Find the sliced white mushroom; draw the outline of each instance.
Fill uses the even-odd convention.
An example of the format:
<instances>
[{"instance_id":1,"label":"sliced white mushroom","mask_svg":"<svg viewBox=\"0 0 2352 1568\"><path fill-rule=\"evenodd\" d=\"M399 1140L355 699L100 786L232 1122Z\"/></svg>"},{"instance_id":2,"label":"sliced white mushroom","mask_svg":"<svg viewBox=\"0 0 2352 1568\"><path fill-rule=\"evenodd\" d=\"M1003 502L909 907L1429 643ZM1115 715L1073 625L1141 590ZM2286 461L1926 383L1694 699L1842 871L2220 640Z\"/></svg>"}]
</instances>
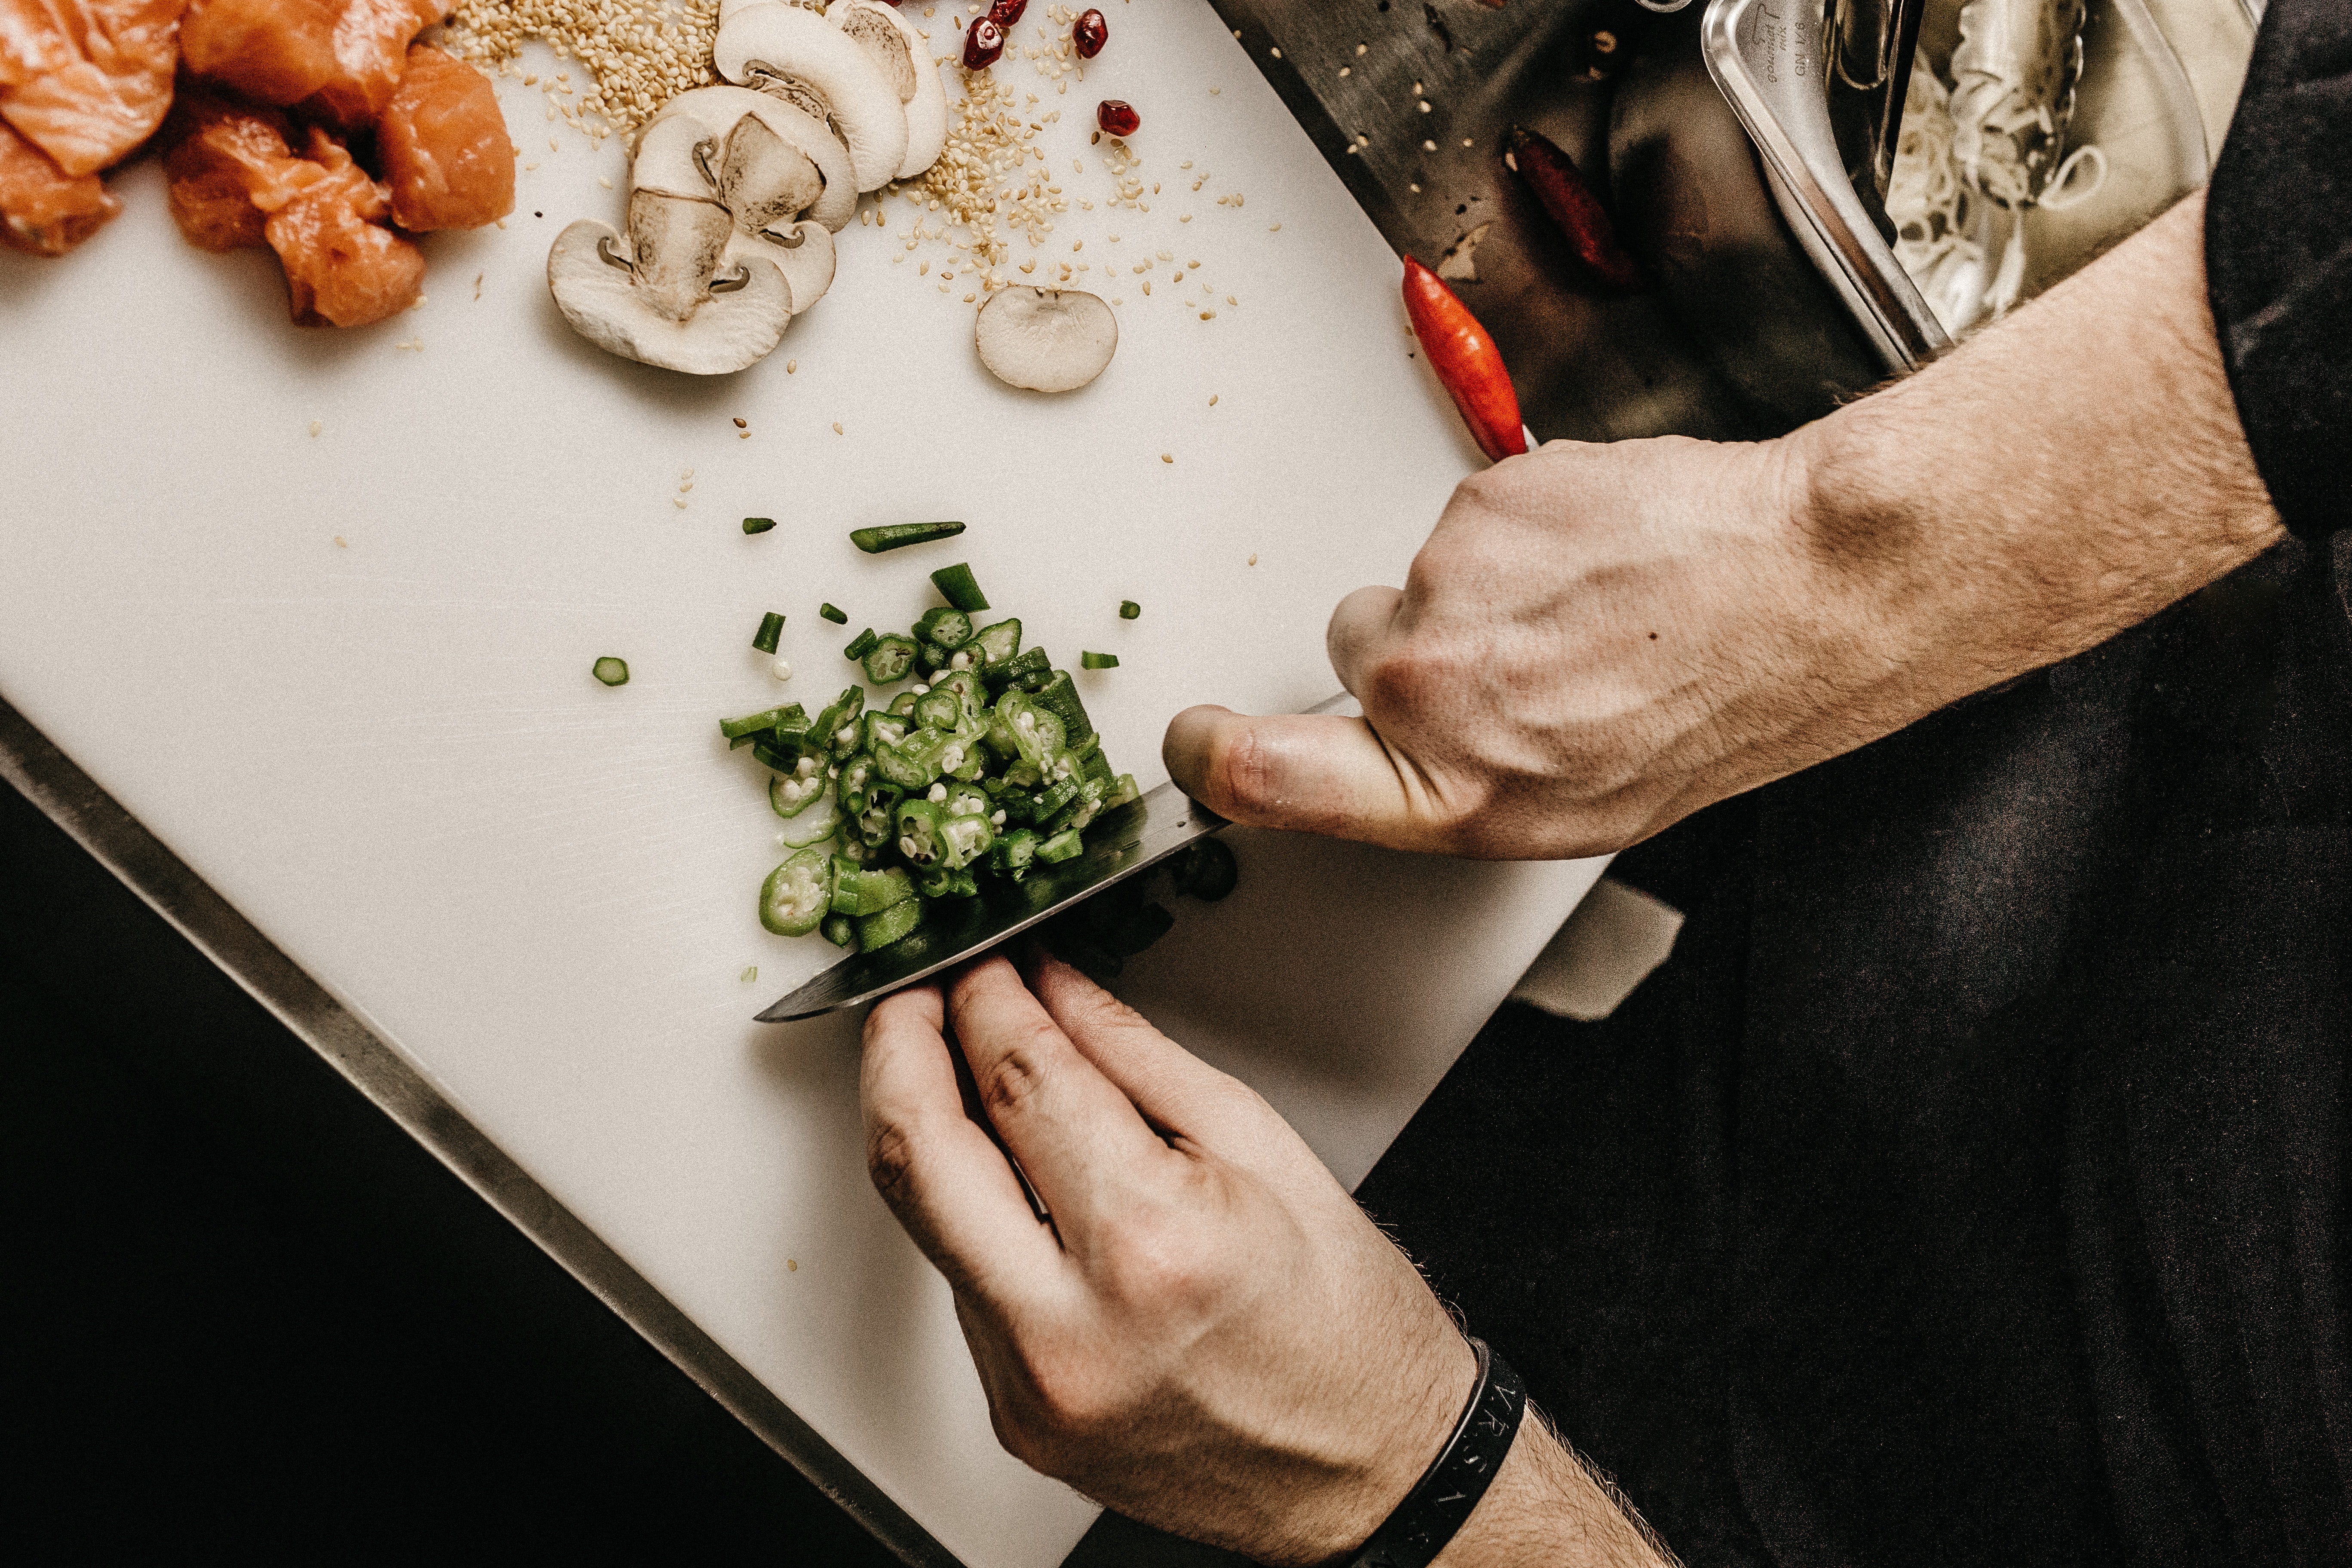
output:
<instances>
[{"instance_id":1,"label":"sliced white mushroom","mask_svg":"<svg viewBox=\"0 0 2352 1568\"><path fill-rule=\"evenodd\" d=\"M855 171L845 146L822 121L780 98L739 86L722 85L693 89L673 98L639 133L631 182L634 188L672 190L678 194L710 194L716 187L720 149L743 117L751 115L814 165L823 188L806 209L808 216L838 232L856 212L858 193ZM688 190L678 188L688 182L707 181ZM697 144L707 140L711 147L698 154Z\"/></svg>"},{"instance_id":2,"label":"sliced white mushroom","mask_svg":"<svg viewBox=\"0 0 2352 1568\"><path fill-rule=\"evenodd\" d=\"M908 124L908 145L895 177L903 181L918 177L934 164L944 147L949 121L947 100L936 62L913 25L890 5L876 0L836 0L826 15L844 33L856 40L875 62L899 98Z\"/></svg>"},{"instance_id":3,"label":"sliced white mushroom","mask_svg":"<svg viewBox=\"0 0 2352 1568\"><path fill-rule=\"evenodd\" d=\"M787 281L793 315L804 313L824 295L835 276L836 250L832 232L812 220L803 219L787 228L768 230L748 238L740 234L726 256L730 262L759 258L781 270Z\"/></svg>"},{"instance_id":4,"label":"sliced white mushroom","mask_svg":"<svg viewBox=\"0 0 2352 1568\"><path fill-rule=\"evenodd\" d=\"M723 79L773 93L802 107L819 106L845 140L860 191L877 189L896 176L908 151L908 116L898 96L865 49L815 12L771 1L745 6L720 23L714 48L714 65Z\"/></svg>"},{"instance_id":5,"label":"sliced white mushroom","mask_svg":"<svg viewBox=\"0 0 2352 1568\"><path fill-rule=\"evenodd\" d=\"M780 223L789 224L808 209L824 190L824 180L813 162L774 132L758 116L747 115L736 122L720 147L716 168L718 198L735 218L738 228L758 233Z\"/></svg>"},{"instance_id":6,"label":"sliced white mushroom","mask_svg":"<svg viewBox=\"0 0 2352 1568\"><path fill-rule=\"evenodd\" d=\"M574 331L607 352L646 363L694 374L722 374L747 368L774 348L791 317L791 289L779 268L736 238L732 221L713 203L693 203L653 192L633 195L631 236L625 238L593 220L576 221L561 232L548 257L548 283L559 308ZM718 213L719 224L681 208L705 206ZM695 276L706 255L713 268Z\"/></svg>"},{"instance_id":7,"label":"sliced white mushroom","mask_svg":"<svg viewBox=\"0 0 2352 1568\"><path fill-rule=\"evenodd\" d=\"M1109 363L1118 342L1117 318L1100 297L1082 290L1043 289L1023 286L1003 289L992 295L978 310L975 337L980 358L991 374L1011 385L1046 392L1068 391L1088 384Z\"/></svg>"}]
</instances>

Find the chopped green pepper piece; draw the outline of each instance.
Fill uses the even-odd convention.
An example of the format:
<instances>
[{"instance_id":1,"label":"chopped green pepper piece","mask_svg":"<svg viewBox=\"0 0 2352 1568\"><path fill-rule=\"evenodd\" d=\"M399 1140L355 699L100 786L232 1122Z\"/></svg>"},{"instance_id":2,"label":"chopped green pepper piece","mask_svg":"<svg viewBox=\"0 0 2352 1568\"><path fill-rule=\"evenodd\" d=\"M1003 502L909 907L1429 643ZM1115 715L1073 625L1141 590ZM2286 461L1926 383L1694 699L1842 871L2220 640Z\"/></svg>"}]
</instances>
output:
<instances>
[{"instance_id":1,"label":"chopped green pepper piece","mask_svg":"<svg viewBox=\"0 0 2352 1568\"><path fill-rule=\"evenodd\" d=\"M779 774L794 774L801 762L806 759L808 749L802 735L781 739L772 731L752 741L751 747L755 759Z\"/></svg>"},{"instance_id":2,"label":"chopped green pepper piece","mask_svg":"<svg viewBox=\"0 0 2352 1568\"><path fill-rule=\"evenodd\" d=\"M780 775L771 782L771 807L787 821L777 836L780 843L795 849L829 841L840 830L841 819L837 799L825 792L822 776L814 781L819 787L814 799L802 799L799 805L787 809L786 793L778 787L787 783L787 775Z\"/></svg>"},{"instance_id":3,"label":"chopped green pepper piece","mask_svg":"<svg viewBox=\"0 0 2352 1568\"><path fill-rule=\"evenodd\" d=\"M747 535L755 535L772 530L776 525L774 519L761 517L744 517L741 521L741 531Z\"/></svg>"},{"instance_id":4,"label":"chopped green pepper piece","mask_svg":"<svg viewBox=\"0 0 2352 1568\"><path fill-rule=\"evenodd\" d=\"M1114 782L1111 794L1106 800L1104 808L1108 809L1129 805L1141 798L1141 793L1132 774L1119 774Z\"/></svg>"},{"instance_id":5,"label":"chopped green pepper piece","mask_svg":"<svg viewBox=\"0 0 2352 1568\"><path fill-rule=\"evenodd\" d=\"M865 693L862 687L854 685L844 689L837 700L821 713L810 731L810 745L821 747L835 759L845 759L859 750L860 727L857 721L864 710Z\"/></svg>"},{"instance_id":6,"label":"chopped green pepper piece","mask_svg":"<svg viewBox=\"0 0 2352 1568\"><path fill-rule=\"evenodd\" d=\"M608 687L616 687L626 684L630 678L626 661L617 657L606 656L596 659L592 667L592 673L596 679Z\"/></svg>"},{"instance_id":7,"label":"chopped green pepper piece","mask_svg":"<svg viewBox=\"0 0 2352 1568\"><path fill-rule=\"evenodd\" d=\"M856 942L855 922L852 918L845 915L828 915L821 923L820 930L824 938L838 947L854 950Z\"/></svg>"},{"instance_id":8,"label":"chopped green pepper piece","mask_svg":"<svg viewBox=\"0 0 2352 1568\"><path fill-rule=\"evenodd\" d=\"M1026 678L1034 675L1042 680L1049 675L1050 658L1043 648L1033 647L1003 661L992 661L982 669L983 682L991 691L1001 691L1014 686ZM985 639L987 631L979 635Z\"/></svg>"},{"instance_id":9,"label":"chopped green pepper piece","mask_svg":"<svg viewBox=\"0 0 2352 1568\"><path fill-rule=\"evenodd\" d=\"M869 870L853 863L842 864L849 858L841 856L835 866L830 904L831 912L852 916L871 916L915 897L912 880L906 870L898 866Z\"/></svg>"},{"instance_id":10,"label":"chopped green pepper piece","mask_svg":"<svg viewBox=\"0 0 2352 1568\"><path fill-rule=\"evenodd\" d=\"M866 553L877 553L954 536L963 532L966 525L959 521L887 525L854 530L849 537L855 546Z\"/></svg>"},{"instance_id":11,"label":"chopped green pepper piece","mask_svg":"<svg viewBox=\"0 0 2352 1568\"><path fill-rule=\"evenodd\" d=\"M960 563L935 571L930 574L931 580L943 597L958 610L970 614L990 609L989 602L979 587L968 563Z\"/></svg>"},{"instance_id":12,"label":"chopped green pepper piece","mask_svg":"<svg viewBox=\"0 0 2352 1568\"><path fill-rule=\"evenodd\" d=\"M845 625L848 617L846 614L830 602L822 604L818 613L822 618L837 625Z\"/></svg>"},{"instance_id":13,"label":"chopped green pepper piece","mask_svg":"<svg viewBox=\"0 0 2352 1568\"><path fill-rule=\"evenodd\" d=\"M1120 660L1118 655L1081 650L1081 668L1087 669L1104 669L1119 668Z\"/></svg>"},{"instance_id":14,"label":"chopped green pepper piece","mask_svg":"<svg viewBox=\"0 0 2352 1568\"><path fill-rule=\"evenodd\" d=\"M861 631L843 650L845 658L853 661L863 659L877 645L879 639L873 628L869 627Z\"/></svg>"},{"instance_id":15,"label":"chopped green pepper piece","mask_svg":"<svg viewBox=\"0 0 2352 1568\"><path fill-rule=\"evenodd\" d=\"M919 649L918 661L926 676L948 668L950 657L949 650L936 643L922 639L917 645Z\"/></svg>"},{"instance_id":16,"label":"chopped green pepper piece","mask_svg":"<svg viewBox=\"0 0 2352 1568\"><path fill-rule=\"evenodd\" d=\"M984 815L972 814L946 816L941 830L942 839L947 850L945 858L950 864L961 867L985 854L995 839L993 830Z\"/></svg>"},{"instance_id":17,"label":"chopped green pepper piece","mask_svg":"<svg viewBox=\"0 0 2352 1568\"><path fill-rule=\"evenodd\" d=\"M863 805L856 814L853 826L859 843L866 847L877 850L887 849L895 840L895 815L905 793L898 786L877 781L866 794Z\"/></svg>"},{"instance_id":18,"label":"chopped green pepper piece","mask_svg":"<svg viewBox=\"0 0 2352 1568\"><path fill-rule=\"evenodd\" d=\"M952 650L969 641L972 635L972 624L969 616L961 610L950 606L939 606L926 612L915 624L912 631L919 640L934 643Z\"/></svg>"},{"instance_id":19,"label":"chopped green pepper piece","mask_svg":"<svg viewBox=\"0 0 2352 1568\"><path fill-rule=\"evenodd\" d=\"M910 726L906 717L884 710L870 710L863 716L862 750L879 755L886 748L898 744L908 733Z\"/></svg>"},{"instance_id":20,"label":"chopped green pepper piece","mask_svg":"<svg viewBox=\"0 0 2352 1568\"><path fill-rule=\"evenodd\" d=\"M906 937L921 923L923 917L922 900L911 899L877 914L856 921L856 934L861 951L873 952Z\"/></svg>"},{"instance_id":21,"label":"chopped green pepper piece","mask_svg":"<svg viewBox=\"0 0 2352 1568\"><path fill-rule=\"evenodd\" d=\"M1048 863L1056 863L1075 858L1083 851L1083 844L1079 831L1075 828L1066 828L1045 839L1036 849L1035 859Z\"/></svg>"},{"instance_id":22,"label":"chopped green pepper piece","mask_svg":"<svg viewBox=\"0 0 2352 1568\"><path fill-rule=\"evenodd\" d=\"M1139 604L1131 600L1121 601L1118 610L1119 618L1126 620L1134 620L1139 617L1141 611Z\"/></svg>"},{"instance_id":23,"label":"chopped green pepper piece","mask_svg":"<svg viewBox=\"0 0 2352 1568\"><path fill-rule=\"evenodd\" d=\"M913 716L918 726L953 731L961 726L964 718L963 704L957 691L942 687L936 687L913 700Z\"/></svg>"},{"instance_id":24,"label":"chopped green pepper piece","mask_svg":"<svg viewBox=\"0 0 2352 1568\"><path fill-rule=\"evenodd\" d=\"M889 685L906 678L917 654L917 645L908 638L892 634L881 637L863 657L863 666L868 679L877 685Z\"/></svg>"},{"instance_id":25,"label":"chopped green pepper piece","mask_svg":"<svg viewBox=\"0 0 2352 1568\"><path fill-rule=\"evenodd\" d=\"M759 629L751 643L756 650L768 654L777 653L782 632L785 623L785 616L773 611L763 615Z\"/></svg>"},{"instance_id":26,"label":"chopped green pepper piece","mask_svg":"<svg viewBox=\"0 0 2352 1568\"><path fill-rule=\"evenodd\" d=\"M1237 864L1232 848L1215 837L1201 837L1174 856L1172 868L1174 885L1179 893L1211 901L1221 900L1233 890L1237 881Z\"/></svg>"},{"instance_id":27,"label":"chopped green pepper piece","mask_svg":"<svg viewBox=\"0 0 2352 1568\"><path fill-rule=\"evenodd\" d=\"M821 847L802 849L773 869L761 888L759 909L761 922L770 931L782 935L800 935L814 930L826 912L833 891L834 880L831 858Z\"/></svg>"}]
</instances>

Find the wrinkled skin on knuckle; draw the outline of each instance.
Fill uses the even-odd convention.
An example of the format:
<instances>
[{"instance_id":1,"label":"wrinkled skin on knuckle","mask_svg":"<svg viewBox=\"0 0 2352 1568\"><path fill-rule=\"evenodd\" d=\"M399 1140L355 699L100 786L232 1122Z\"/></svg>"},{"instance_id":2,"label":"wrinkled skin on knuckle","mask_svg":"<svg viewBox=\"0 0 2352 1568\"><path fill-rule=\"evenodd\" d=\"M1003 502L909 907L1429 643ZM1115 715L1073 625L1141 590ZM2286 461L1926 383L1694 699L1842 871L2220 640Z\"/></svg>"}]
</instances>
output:
<instances>
[{"instance_id":1,"label":"wrinkled skin on knuckle","mask_svg":"<svg viewBox=\"0 0 2352 1568\"><path fill-rule=\"evenodd\" d=\"M1051 1025L1041 1020L1024 1027L1024 1037L1015 1041L1003 1054L974 1075L974 1081L982 1105L992 1117L1017 1115L1024 1111L1045 1086L1048 1075L1045 1064L1054 1032Z\"/></svg>"},{"instance_id":2,"label":"wrinkled skin on knuckle","mask_svg":"<svg viewBox=\"0 0 2352 1568\"><path fill-rule=\"evenodd\" d=\"M906 1197L916 1159L917 1138L914 1130L897 1118L884 1118L868 1129L866 1149L866 1166L873 1187L890 1207L898 1210Z\"/></svg>"},{"instance_id":3,"label":"wrinkled skin on knuckle","mask_svg":"<svg viewBox=\"0 0 2352 1568\"><path fill-rule=\"evenodd\" d=\"M1221 731L1212 742L1209 773L1213 788L1223 794L1226 815L1247 818L1264 817L1278 811L1283 804L1278 759L1273 754L1260 731L1252 726L1231 726Z\"/></svg>"}]
</instances>

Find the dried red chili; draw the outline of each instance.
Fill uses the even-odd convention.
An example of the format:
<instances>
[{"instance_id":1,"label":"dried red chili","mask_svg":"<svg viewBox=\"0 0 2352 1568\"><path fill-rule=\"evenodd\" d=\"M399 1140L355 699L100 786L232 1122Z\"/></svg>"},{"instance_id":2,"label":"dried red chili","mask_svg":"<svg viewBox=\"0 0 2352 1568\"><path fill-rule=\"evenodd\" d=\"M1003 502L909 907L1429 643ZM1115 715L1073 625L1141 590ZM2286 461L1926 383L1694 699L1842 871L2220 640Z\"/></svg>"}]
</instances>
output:
<instances>
[{"instance_id":1,"label":"dried red chili","mask_svg":"<svg viewBox=\"0 0 2352 1568\"><path fill-rule=\"evenodd\" d=\"M1414 333L1483 452L1494 461L1528 450L1517 399L1498 348L1482 325L1440 278L1410 255L1405 259L1403 296Z\"/></svg>"},{"instance_id":2,"label":"dried red chili","mask_svg":"<svg viewBox=\"0 0 2352 1568\"><path fill-rule=\"evenodd\" d=\"M1580 265L1599 282L1612 290L1630 292L1643 287L1640 271L1616 235L1609 216L1564 151L1540 134L1514 126L1507 135L1504 163L1522 178L1556 225Z\"/></svg>"}]
</instances>

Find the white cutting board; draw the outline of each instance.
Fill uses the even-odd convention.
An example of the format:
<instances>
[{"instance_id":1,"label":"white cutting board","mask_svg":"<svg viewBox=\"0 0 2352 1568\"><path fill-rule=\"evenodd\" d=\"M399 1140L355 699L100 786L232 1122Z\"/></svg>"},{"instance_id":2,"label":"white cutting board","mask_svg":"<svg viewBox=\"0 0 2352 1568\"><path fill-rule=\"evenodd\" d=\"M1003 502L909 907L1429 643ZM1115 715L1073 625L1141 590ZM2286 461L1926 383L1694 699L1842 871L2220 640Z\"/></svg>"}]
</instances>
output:
<instances>
[{"instance_id":1,"label":"white cutting board","mask_svg":"<svg viewBox=\"0 0 2352 1568\"><path fill-rule=\"evenodd\" d=\"M1102 198L1106 174L1069 173L1098 96L1137 103L1151 213L1071 212L1045 255L1171 252L1204 262L1217 320L1119 284L1122 347L1097 385L1058 400L1005 390L976 365L969 309L897 256L911 208L892 203L888 232L849 226L834 291L752 372L704 383L619 363L573 338L545 297L544 249L564 221L620 215L623 155L544 122L538 91L500 84L528 171L508 229L428 238L427 303L392 323L350 333L290 328L268 256L205 257L177 240L152 162L117 178L123 217L62 262L0 256L0 691L750 1370L974 1568L1057 1563L1095 1510L1000 1452L940 1280L896 1228L865 1181L856 1101L856 1017L763 1029L750 1016L834 956L823 942L767 937L752 918L774 831L755 765L716 742L715 720L793 696L815 708L850 673L836 650L860 625L903 626L929 601L927 571L959 559L1066 664L1083 647L1117 651L1124 667L1080 679L1112 758L1151 785L1166 718L1190 701L1297 710L1334 689L1320 640L1330 605L1364 582L1398 583L1454 484L1479 461L1442 392L1408 354L1394 258L1202 0L1114 6L1111 48L1063 96L1022 63L1002 67L1066 114L1047 141L1067 194ZM1598 865L1475 866L1238 832L1242 890L1218 907L1180 901L1178 931L1131 966L1122 991L1183 1040L1264 1089L1348 1184L1359 1180L1595 877ZM954 545L867 559L845 541L854 525L940 517L971 525ZM785 611L797 679L777 688L747 641L764 609ZM628 658L633 682L607 691L587 671L604 653ZM816 618L824 598L852 612L846 631ZM746 512L780 520L764 537L739 531Z\"/></svg>"}]
</instances>

